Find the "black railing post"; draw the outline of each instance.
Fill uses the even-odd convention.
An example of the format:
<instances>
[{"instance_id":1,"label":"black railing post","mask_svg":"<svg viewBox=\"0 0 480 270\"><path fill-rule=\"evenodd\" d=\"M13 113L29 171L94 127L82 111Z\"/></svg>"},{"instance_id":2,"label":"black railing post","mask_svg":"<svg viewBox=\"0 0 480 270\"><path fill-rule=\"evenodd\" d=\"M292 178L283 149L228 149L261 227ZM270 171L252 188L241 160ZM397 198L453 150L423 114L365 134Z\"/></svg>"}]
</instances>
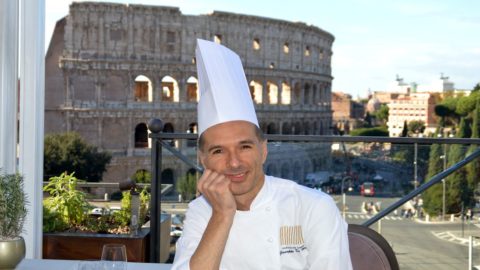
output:
<instances>
[{"instance_id":1,"label":"black railing post","mask_svg":"<svg viewBox=\"0 0 480 270\"><path fill-rule=\"evenodd\" d=\"M151 189L150 214L150 262L156 263L160 263L160 250L161 208L161 179L162 145L158 138L150 136L152 141L151 152L151 166L152 170ZM155 134L161 132L163 128L163 124L161 120L157 119L152 119L149 123L148 127L151 132Z\"/></svg>"}]
</instances>

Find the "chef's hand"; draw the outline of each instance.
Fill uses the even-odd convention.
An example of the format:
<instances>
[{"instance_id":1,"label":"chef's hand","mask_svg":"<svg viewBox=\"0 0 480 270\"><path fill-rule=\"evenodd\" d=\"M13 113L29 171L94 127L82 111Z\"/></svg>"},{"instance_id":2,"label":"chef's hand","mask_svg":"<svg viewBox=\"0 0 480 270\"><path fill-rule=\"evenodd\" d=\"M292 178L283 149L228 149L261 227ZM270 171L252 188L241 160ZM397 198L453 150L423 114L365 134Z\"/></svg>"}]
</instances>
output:
<instances>
[{"instance_id":1,"label":"chef's hand","mask_svg":"<svg viewBox=\"0 0 480 270\"><path fill-rule=\"evenodd\" d=\"M234 215L237 207L235 199L230 189L230 180L224 175L208 169L205 169L204 173L200 178L197 184L197 188L199 192L203 194L210 204L212 208L213 214L217 214L230 216Z\"/></svg>"},{"instance_id":2,"label":"chef's hand","mask_svg":"<svg viewBox=\"0 0 480 270\"><path fill-rule=\"evenodd\" d=\"M221 260L236 211L236 201L230 189L230 180L224 175L211 170L206 169L197 184L197 188L209 202L212 208L212 214L200 241L197 248L191 258L189 264L191 270L219 269Z\"/></svg>"}]
</instances>

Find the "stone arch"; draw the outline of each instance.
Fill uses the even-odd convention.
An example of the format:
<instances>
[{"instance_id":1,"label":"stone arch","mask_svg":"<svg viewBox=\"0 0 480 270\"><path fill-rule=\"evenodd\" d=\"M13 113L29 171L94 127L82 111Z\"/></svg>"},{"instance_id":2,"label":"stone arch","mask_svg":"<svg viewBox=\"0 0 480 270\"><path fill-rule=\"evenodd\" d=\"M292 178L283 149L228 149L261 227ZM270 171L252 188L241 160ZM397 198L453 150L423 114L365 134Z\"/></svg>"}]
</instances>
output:
<instances>
[{"instance_id":1,"label":"stone arch","mask_svg":"<svg viewBox=\"0 0 480 270\"><path fill-rule=\"evenodd\" d=\"M166 168L168 169L164 169L161 174L161 180L162 184L174 184L174 170L170 168Z\"/></svg>"},{"instance_id":2,"label":"stone arch","mask_svg":"<svg viewBox=\"0 0 480 270\"><path fill-rule=\"evenodd\" d=\"M302 182L303 178L302 177L302 167L299 161L295 161L293 168L293 181L298 182L296 183Z\"/></svg>"},{"instance_id":3,"label":"stone arch","mask_svg":"<svg viewBox=\"0 0 480 270\"><path fill-rule=\"evenodd\" d=\"M269 175L275 176L277 174L276 171L276 167L274 163L270 163L269 165L268 163L266 170L266 174Z\"/></svg>"},{"instance_id":4,"label":"stone arch","mask_svg":"<svg viewBox=\"0 0 480 270\"><path fill-rule=\"evenodd\" d=\"M277 128L275 123L271 122L272 123L269 123L267 127L266 134L277 134Z\"/></svg>"},{"instance_id":5,"label":"stone arch","mask_svg":"<svg viewBox=\"0 0 480 270\"><path fill-rule=\"evenodd\" d=\"M264 122L260 122L259 125L260 130L265 134L267 134L267 124Z\"/></svg>"},{"instance_id":6,"label":"stone arch","mask_svg":"<svg viewBox=\"0 0 480 270\"><path fill-rule=\"evenodd\" d=\"M137 102L152 102L153 100L153 88L151 80L146 76L144 75L139 75L134 80L135 84L134 89L134 100Z\"/></svg>"},{"instance_id":7,"label":"stone arch","mask_svg":"<svg viewBox=\"0 0 480 270\"><path fill-rule=\"evenodd\" d=\"M257 81L253 80L249 83L250 93L255 104L260 104L262 103L263 91L263 87L261 83Z\"/></svg>"},{"instance_id":8,"label":"stone arch","mask_svg":"<svg viewBox=\"0 0 480 270\"><path fill-rule=\"evenodd\" d=\"M173 133L175 132L174 125L171 123L169 122L165 124L163 130L164 133ZM170 143L169 144L172 146L175 146L175 144L174 140L164 140Z\"/></svg>"},{"instance_id":9,"label":"stone arch","mask_svg":"<svg viewBox=\"0 0 480 270\"><path fill-rule=\"evenodd\" d=\"M303 134L303 128L301 122L296 122L294 125L294 129L293 134L295 135L299 135Z\"/></svg>"},{"instance_id":10,"label":"stone arch","mask_svg":"<svg viewBox=\"0 0 480 270\"><path fill-rule=\"evenodd\" d=\"M188 133L197 134L198 130L198 124L195 122L191 123L188 126L187 134Z\"/></svg>"},{"instance_id":11,"label":"stone arch","mask_svg":"<svg viewBox=\"0 0 480 270\"><path fill-rule=\"evenodd\" d=\"M169 122L165 124L163 130L163 132L168 133L173 133L175 132L174 125L171 123Z\"/></svg>"},{"instance_id":12,"label":"stone arch","mask_svg":"<svg viewBox=\"0 0 480 270\"><path fill-rule=\"evenodd\" d=\"M303 179L301 180L305 179L307 173L309 173L313 172L312 167L312 162L309 160L304 160L303 169Z\"/></svg>"},{"instance_id":13,"label":"stone arch","mask_svg":"<svg viewBox=\"0 0 480 270\"><path fill-rule=\"evenodd\" d=\"M324 131L323 125L323 121L320 121L319 124L319 133L320 135L324 135L325 134Z\"/></svg>"},{"instance_id":14,"label":"stone arch","mask_svg":"<svg viewBox=\"0 0 480 270\"><path fill-rule=\"evenodd\" d=\"M312 126L313 132L314 135L318 135L319 134L318 129L318 125L317 121L314 121Z\"/></svg>"},{"instance_id":15,"label":"stone arch","mask_svg":"<svg viewBox=\"0 0 480 270\"><path fill-rule=\"evenodd\" d=\"M190 123L187 130L187 133L196 134L198 133L198 125L195 121L194 123ZM191 139L187 140L187 146L190 147L195 147L197 142L196 141L195 139Z\"/></svg>"},{"instance_id":16,"label":"stone arch","mask_svg":"<svg viewBox=\"0 0 480 270\"><path fill-rule=\"evenodd\" d=\"M281 99L280 103L284 105L288 105L291 104L291 89L290 85L286 82L284 82L286 81L282 82L282 86Z\"/></svg>"},{"instance_id":17,"label":"stone arch","mask_svg":"<svg viewBox=\"0 0 480 270\"><path fill-rule=\"evenodd\" d=\"M293 95L294 95L294 99L296 104L301 104L301 84L298 82L296 82L294 86Z\"/></svg>"},{"instance_id":18,"label":"stone arch","mask_svg":"<svg viewBox=\"0 0 480 270\"><path fill-rule=\"evenodd\" d=\"M304 104L312 104L311 95L311 87L309 83L305 83L304 86Z\"/></svg>"},{"instance_id":19,"label":"stone arch","mask_svg":"<svg viewBox=\"0 0 480 270\"><path fill-rule=\"evenodd\" d=\"M288 163L283 163L281 167L281 178L287 179L291 178L290 175L290 168Z\"/></svg>"},{"instance_id":20,"label":"stone arch","mask_svg":"<svg viewBox=\"0 0 480 270\"><path fill-rule=\"evenodd\" d=\"M135 148L147 148L149 147L148 130L147 125L144 123L140 123L136 125L135 130L134 138L135 142L134 141Z\"/></svg>"},{"instance_id":21,"label":"stone arch","mask_svg":"<svg viewBox=\"0 0 480 270\"><path fill-rule=\"evenodd\" d=\"M161 92L162 101L173 102L179 102L179 89L177 80L176 80L172 77L167 75L162 78L161 83L161 88L162 94Z\"/></svg>"},{"instance_id":22,"label":"stone arch","mask_svg":"<svg viewBox=\"0 0 480 270\"><path fill-rule=\"evenodd\" d=\"M307 120L304 124L304 134L308 135L313 134L311 128L309 120L308 122Z\"/></svg>"},{"instance_id":23,"label":"stone arch","mask_svg":"<svg viewBox=\"0 0 480 270\"><path fill-rule=\"evenodd\" d=\"M187 79L187 102L197 102L199 101L198 86L198 80L194 77L192 76Z\"/></svg>"},{"instance_id":24,"label":"stone arch","mask_svg":"<svg viewBox=\"0 0 480 270\"><path fill-rule=\"evenodd\" d=\"M319 97L318 99L319 94L318 92L317 85L315 84L313 84L312 89L312 104L317 105L318 105L318 101Z\"/></svg>"},{"instance_id":25,"label":"stone arch","mask_svg":"<svg viewBox=\"0 0 480 270\"><path fill-rule=\"evenodd\" d=\"M317 171L319 170L318 167L317 160L318 159L314 158L313 157L312 162L313 171Z\"/></svg>"},{"instance_id":26,"label":"stone arch","mask_svg":"<svg viewBox=\"0 0 480 270\"><path fill-rule=\"evenodd\" d=\"M268 104L278 104L278 87L275 83L268 81L267 84L267 90Z\"/></svg>"},{"instance_id":27,"label":"stone arch","mask_svg":"<svg viewBox=\"0 0 480 270\"><path fill-rule=\"evenodd\" d=\"M282 126L282 134L287 135L291 134L291 126L289 122L284 122Z\"/></svg>"}]
</instances>

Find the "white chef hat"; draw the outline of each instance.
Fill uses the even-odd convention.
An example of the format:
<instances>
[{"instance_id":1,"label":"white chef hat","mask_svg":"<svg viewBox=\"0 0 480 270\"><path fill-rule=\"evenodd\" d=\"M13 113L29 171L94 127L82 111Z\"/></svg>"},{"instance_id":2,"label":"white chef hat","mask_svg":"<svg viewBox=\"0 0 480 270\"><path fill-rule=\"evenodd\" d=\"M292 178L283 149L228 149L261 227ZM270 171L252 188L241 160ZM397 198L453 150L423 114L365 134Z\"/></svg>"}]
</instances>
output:
<instances>
[{"instance_id":1,"label":"white chef hat","mask_svg":"<svg viewBox=\"0 0 480 270\"><path fill-rule=\"evenodd\" d=\"M204 131L210 127L221 123L238 120L247 121L259 126L249 88L240 58L235 52L219 44L205 40L197 39L196 58L200 95L198 106L198 134L201 135Z\"/></svg>"}]
</instances>

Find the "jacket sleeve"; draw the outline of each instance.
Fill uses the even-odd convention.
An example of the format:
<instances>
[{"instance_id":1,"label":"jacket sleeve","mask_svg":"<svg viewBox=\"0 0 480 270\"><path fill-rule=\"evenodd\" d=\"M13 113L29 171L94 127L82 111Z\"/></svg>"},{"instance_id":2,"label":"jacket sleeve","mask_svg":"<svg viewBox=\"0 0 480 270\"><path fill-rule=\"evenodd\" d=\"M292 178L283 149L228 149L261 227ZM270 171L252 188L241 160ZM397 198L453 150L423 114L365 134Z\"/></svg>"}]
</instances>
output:
<instances>
[{"instance_id":1,"label":"jacket sleeve","mask_svg":"<svg viewBox=\"0 0 480 270\"><path fill-rule=\"evenodd\" d=\"M201 197L190 204L186 214L182 235L178 240L176 244L176 252L173 264L171 270L188 270L190 269L189 265L190 259L197 248L210 218L211 214L211 210L207 202Z\"/></svg>"},{"instance_id":2,"label":"jacket sleeve","mask_svg":"<svg viewBox=\"0 0 480 270\"><path fill-rule=\"evenodd\" d=\"M305 237L306 244L309 251L308 261L309 269L351 270L352 266L349 249L347 224L341 216L336 205L330 196L322 194L315 204L311 204L306 210L309 218L306 225L307 231Z\"/></svg>"}]
</instances>

